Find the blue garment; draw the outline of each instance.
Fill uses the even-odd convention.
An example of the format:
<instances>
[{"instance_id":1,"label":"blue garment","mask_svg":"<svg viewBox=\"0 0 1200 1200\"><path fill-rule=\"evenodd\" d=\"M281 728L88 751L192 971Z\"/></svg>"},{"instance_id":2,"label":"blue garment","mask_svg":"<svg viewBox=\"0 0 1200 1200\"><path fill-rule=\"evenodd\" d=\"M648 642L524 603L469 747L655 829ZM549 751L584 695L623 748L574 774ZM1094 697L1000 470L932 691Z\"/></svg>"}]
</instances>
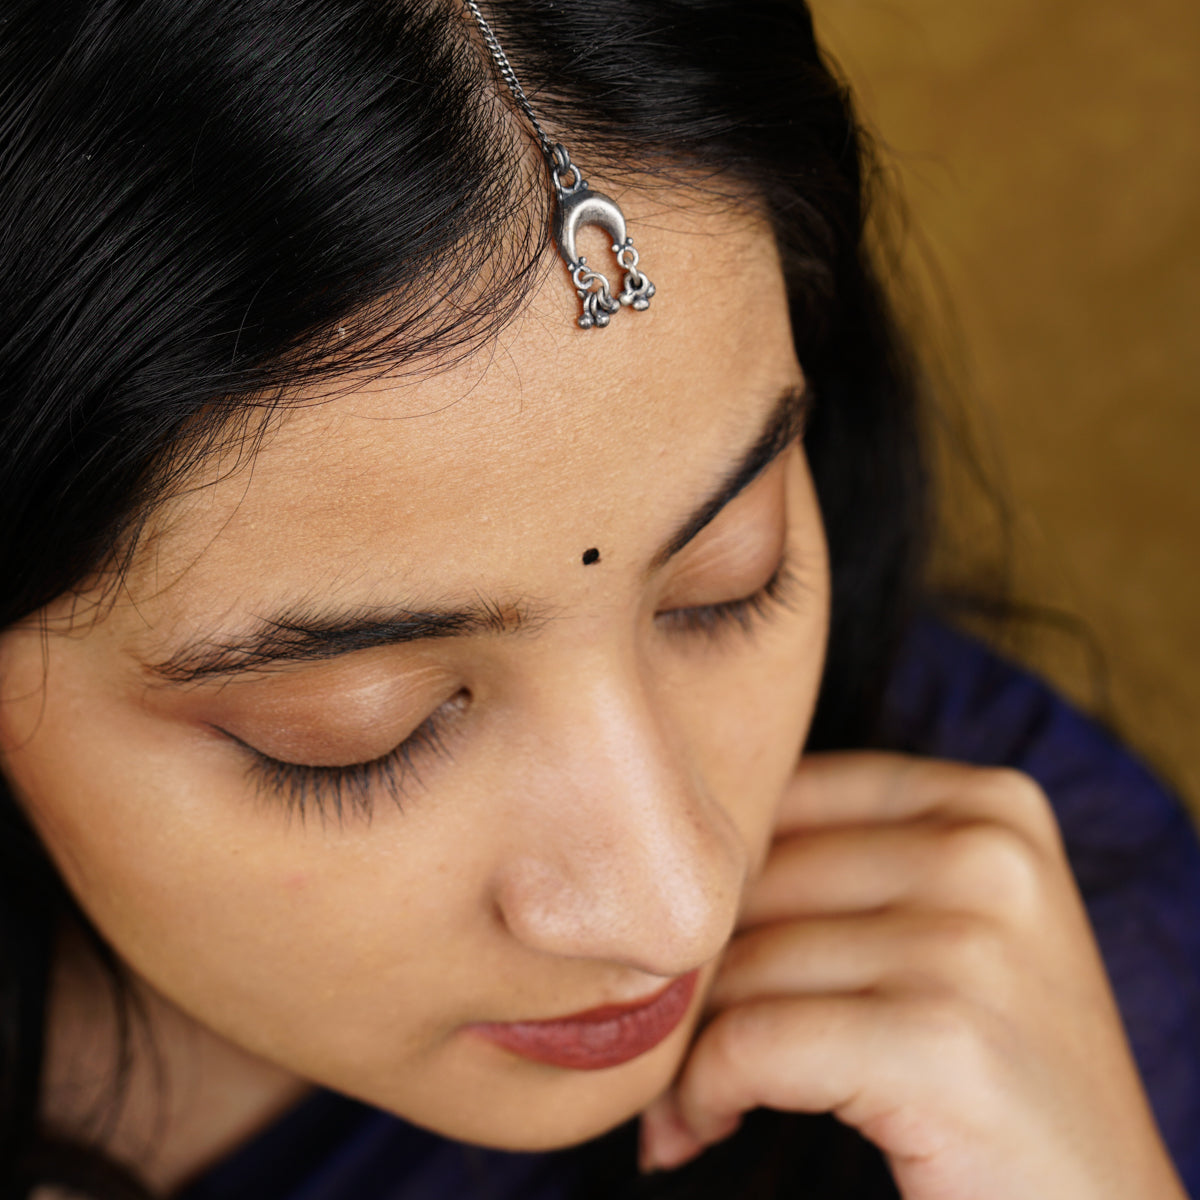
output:
<instances>
[{"instance_id":1,"label":"blue garment","mask_svg":"<svg viewBox=\"0 0 1200 1200\"><path fill-rule=\"evenodd\" d=\"M897 747L925 755L1021 769L1038 781L1054 805L1159 1125L1192 1197L1200 1198L1200 847L1191 823L1178 801L1102 728L1076 711L1037 678L1000 658L980 643L930 619L914 626L890 683L887 706L890 733ZM476 1200L564 1200L570 1189L570 1155L505 1154L459 1145L345 1098L320 1092L185 1191L180 1200L426 1200L443 1197Z\"/></svg>"}]
</instances>

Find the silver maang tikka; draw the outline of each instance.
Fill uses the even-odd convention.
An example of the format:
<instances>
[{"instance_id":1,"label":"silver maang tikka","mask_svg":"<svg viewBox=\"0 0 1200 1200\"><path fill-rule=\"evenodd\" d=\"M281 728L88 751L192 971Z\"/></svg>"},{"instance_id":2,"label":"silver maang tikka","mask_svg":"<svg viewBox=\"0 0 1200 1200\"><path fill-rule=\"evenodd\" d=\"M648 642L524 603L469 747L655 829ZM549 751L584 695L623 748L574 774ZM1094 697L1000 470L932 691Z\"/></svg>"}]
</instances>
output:
<instances>
[{"instance_id":1,"label":"silver maang tikka","mask_svg":"<svg viewBox=\"0 0 1200 1200\"><path fill-rule=\"evenodd\" d=\"M556 243L583 307L577 323L581 328L604 327L623 305L639 311L647 309L656 288L639 267L639 255L626 231L624 213L612 198L591 189L563 145L549 141L496 36L474 0L462 0L479 29L498 72L535 133L550 173L555 195L553 227ZM624 274L622 291L614 297L605 273L592 269L577 249L578 230L589 225L599 226L610 235L616 260Z\"/></svg>"}]
</instances>

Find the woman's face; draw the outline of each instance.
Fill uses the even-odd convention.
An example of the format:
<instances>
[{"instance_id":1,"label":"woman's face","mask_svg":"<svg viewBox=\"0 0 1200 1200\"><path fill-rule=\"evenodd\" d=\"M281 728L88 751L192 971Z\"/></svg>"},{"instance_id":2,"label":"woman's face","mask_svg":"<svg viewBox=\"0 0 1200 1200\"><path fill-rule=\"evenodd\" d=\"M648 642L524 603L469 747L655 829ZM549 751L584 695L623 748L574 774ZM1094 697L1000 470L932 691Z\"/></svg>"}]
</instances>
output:
<instances>
[{"instance_id":1,"label":"woman's face","mask_svg":"<svg viewBox=\"0 0 1200 1200\"><path fill-rule=\"evenodd\" d=\"M827 569L821 525L797 431L803 380L793 349L780 270L769 232L748 216L699 210L651 214L645 193L622 197L659 293L648 313L621 312L606 331L576 329L577 298L557 268L491 350L440 374L371 386L290 412L256 454L215 461L156 516L115 604L97 611L78 598L51 607L48 639L33 622L0 638L4 770L81 905L135 974L222 1044L469 1141L531 1149L585 1139L633 1114L666 1086L680 1063L746 885L766 854L777 804L805 737L821 671L827 619ZM683 1020L653 1048L600 1070L545 1062L495 1043L478 1025L546 1019L649 996L699 968L699 982Z\"/></svg>"}]
</instances>

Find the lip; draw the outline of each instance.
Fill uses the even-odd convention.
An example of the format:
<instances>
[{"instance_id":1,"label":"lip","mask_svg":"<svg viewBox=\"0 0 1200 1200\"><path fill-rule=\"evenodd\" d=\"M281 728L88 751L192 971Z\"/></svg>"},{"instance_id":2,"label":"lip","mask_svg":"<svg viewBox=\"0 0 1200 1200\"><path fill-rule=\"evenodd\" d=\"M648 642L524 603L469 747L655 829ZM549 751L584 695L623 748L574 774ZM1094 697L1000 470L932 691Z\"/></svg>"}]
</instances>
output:
<instances>
[{"instance_id":1,"label":"lip","mask_svg":"<svg viewBox=\"0 0 1200 1200\"><path fill-rule=\"evenodd\" d=\"M594 1070L617 1066L643 1054L659 1044L680 1024L690 1005L699 974L698 969L676 979L647 998L627 1004L610 1004L551 1020L472 1024L469 1028L490 1041L527 1059L575 1070Z\"/></svg>"}]
</instances>

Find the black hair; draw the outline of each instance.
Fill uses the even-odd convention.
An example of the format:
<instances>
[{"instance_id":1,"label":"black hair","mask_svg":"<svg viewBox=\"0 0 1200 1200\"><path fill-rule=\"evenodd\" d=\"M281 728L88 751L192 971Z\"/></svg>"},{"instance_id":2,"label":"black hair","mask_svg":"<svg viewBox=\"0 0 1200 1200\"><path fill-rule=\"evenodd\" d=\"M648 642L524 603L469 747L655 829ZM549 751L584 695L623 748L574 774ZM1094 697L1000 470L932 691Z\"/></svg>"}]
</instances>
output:
<instances>
[{"instance_id":1,"label":"black hair","mask_svg":"<svg viewBox=\"0 0 1200 1200\"><path fill-rule=\"evenodd\" d=\"M351 371L395 369L471 353L499 331L547 264L548 190L536 150L456 0L5 0L0 30L0 629L32 616L54 598L102 579L117 579L149 511L207 454L244 443L300 386L335 385ZM873 170L845 88L823 58L802 0L494 0L486 9L542 119L588 166L758 199L773 226L782 256L799 358L816 401L806 442L831 550L833 613L827 664L809 744L820 749L871 744L877 737L884 680L919 591L928 516L914 376L863 244ZM140 1194L136 1182L98 1156L54 1145L37 1121L46 997L55 936L67 920L89 929L0 781L0 1190L21 1197L37 1182L57 1182L108 1200ZM843 1195L842 1161L877 1167L820 1119L754 1120L736 1145L755 1147L756 1171L712 1164L644 1186L683 1195L766 1195L791 1172ZM602 1143L623 1164L625 1131Z\"/></svg>"}]
</instances>

